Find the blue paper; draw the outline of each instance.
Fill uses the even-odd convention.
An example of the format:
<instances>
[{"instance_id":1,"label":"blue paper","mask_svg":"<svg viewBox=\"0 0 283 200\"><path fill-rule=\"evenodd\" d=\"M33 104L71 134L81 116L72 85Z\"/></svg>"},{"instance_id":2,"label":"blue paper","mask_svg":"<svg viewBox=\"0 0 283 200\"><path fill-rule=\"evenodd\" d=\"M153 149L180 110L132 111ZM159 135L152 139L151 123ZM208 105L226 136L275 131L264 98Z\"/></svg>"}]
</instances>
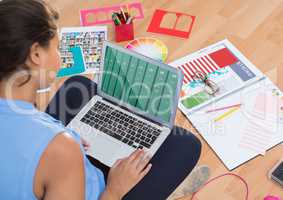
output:
<instances>
[{"instance_id":1,"label":"blue paper","mask_svg":"<svg viewBox=\"0 0 283 200\"><path fill-rule=\"evenodd\" d=\"M86 68L85 69L85 65L83 57L82 49L79 47L74 47L70 49L71 53L73 54L74 64L72 67L64 68L59 70L57 74L57 77L71 76L72 75L79 74L84 72Z\"/></svg>"},{"instance_id":2,"label":"blue paper","mask_svg":"<svg viewBox=\"0 0 283 200\"><path fill-rule=\"evenodd\" d=\"M237 62L231 65L231 69L245 82L255 77L256 76L245 64L240 61Z\"/></svg>"}]
</instances>

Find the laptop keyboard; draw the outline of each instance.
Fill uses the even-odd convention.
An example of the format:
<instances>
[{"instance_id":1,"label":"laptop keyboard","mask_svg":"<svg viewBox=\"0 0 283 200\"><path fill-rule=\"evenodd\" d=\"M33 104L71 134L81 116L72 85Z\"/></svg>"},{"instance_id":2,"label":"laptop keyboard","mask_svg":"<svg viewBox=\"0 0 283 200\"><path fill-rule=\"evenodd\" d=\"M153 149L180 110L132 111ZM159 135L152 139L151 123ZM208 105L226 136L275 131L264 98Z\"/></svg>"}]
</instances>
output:
<instances>
[{"instance_id":1,"label":"laptop keyboard","mask_svg":"<svg viewBox=\"0 0 283 200\"><path fill-rule=\"evenodd\" d=\"M159 135L161 134L161 130L150 125L116 109L102 102L97 101L94 105L81 120L82 122L87 124L118 140L135 148L150 148L156 140Z\"/></svg>"}]
</instances>

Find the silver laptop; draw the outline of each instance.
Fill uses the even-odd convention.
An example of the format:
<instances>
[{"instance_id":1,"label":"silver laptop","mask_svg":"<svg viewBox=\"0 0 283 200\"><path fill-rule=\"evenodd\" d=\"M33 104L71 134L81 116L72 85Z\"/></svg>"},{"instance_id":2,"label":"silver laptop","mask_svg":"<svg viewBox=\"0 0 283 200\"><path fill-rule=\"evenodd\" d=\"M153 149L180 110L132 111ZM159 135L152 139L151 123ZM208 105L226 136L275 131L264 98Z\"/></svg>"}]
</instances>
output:
<instances>
[{"instance_id":1,"label":"silver laptop","mask_svg":"<svg viewBox=\"0 0 283 200\"><path fill-rule=\"evenodd\" d=\"M143 148L153 156L168 136L173 126L175 119L179 95L181 88L183 77L182 72L177 69L106 41L103 46L102 58L101 62L97 93L67 126L80 134L83 138L89 142L91 146L87 153L106 165L110 167L114 164L117 159L124 158L128 156L138 148Z\"/></svg>"}]
</instances>

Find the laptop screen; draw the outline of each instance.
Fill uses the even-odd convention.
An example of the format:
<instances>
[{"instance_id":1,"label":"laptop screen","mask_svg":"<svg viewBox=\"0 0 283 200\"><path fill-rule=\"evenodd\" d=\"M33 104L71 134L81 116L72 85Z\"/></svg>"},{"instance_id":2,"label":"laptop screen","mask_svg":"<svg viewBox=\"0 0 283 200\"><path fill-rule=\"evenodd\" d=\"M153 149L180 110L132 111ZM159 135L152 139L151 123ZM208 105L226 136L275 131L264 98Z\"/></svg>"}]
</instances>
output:
<instances>
[{"instance_id":1,"label":"laptop screen","mask_svg":"<svg viewBox=\"0 0 283 200\"><path fill-rule=\"evenodd\" d=\"M119 100L119 102L132 106L143 112L160 119L164 122L169 123L172 116L176 111L176 96L178 92L178 83L180 86L180 76L179 71L169 66L164 67L162 63L154 62L148 58L128 52L130 50L123 50L106 45L104 56L102 79L100 83L101 85L101 91L109 96Z\"/></svg>"}]
</instances>

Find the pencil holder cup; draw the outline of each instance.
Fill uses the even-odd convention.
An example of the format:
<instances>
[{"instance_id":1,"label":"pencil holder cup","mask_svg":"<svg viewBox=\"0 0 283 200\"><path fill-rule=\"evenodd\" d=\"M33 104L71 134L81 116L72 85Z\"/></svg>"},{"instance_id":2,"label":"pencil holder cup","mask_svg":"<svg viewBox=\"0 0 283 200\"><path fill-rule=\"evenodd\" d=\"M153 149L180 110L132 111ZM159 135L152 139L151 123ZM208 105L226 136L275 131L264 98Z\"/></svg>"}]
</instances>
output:
<instances>
[{"instance_id":1,"label":"pencil holder cup","mask_svg":"<svg viewBox=\"0 0 283 200\"><path fill-rule=\"evenodd\" d=\"M134 38L134 27L133 23L129 23L131 24L127 24L115 25L115 38L116 42L121 42L131 40L135 39Z\"/></svg>"}]
</instances>

